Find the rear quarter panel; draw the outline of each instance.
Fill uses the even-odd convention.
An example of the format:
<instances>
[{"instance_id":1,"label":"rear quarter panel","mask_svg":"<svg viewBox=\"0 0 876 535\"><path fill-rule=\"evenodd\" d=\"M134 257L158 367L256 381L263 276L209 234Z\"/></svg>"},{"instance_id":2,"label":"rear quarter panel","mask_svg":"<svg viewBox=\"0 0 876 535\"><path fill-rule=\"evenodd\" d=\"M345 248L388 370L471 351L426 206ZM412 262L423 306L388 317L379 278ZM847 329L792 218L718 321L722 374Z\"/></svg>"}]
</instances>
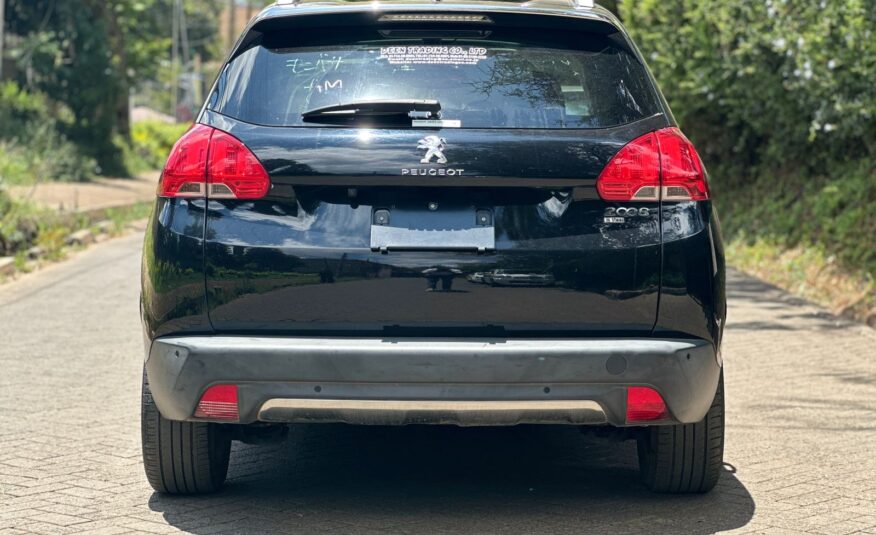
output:
<instances>
[{"instance_id":1,"label":"rear quarter panel","mask_svg":"<svg viewBox=\"0 0 876 535\"><path fill-rule=\"evenodd\" d=\"M207 315L204 282L204 258L205 200L168 199L158 198L145 234L142 262L142 317L146 336L150 339L171 334L208 333L212 330Z\"/></svg>"}]
</instances>

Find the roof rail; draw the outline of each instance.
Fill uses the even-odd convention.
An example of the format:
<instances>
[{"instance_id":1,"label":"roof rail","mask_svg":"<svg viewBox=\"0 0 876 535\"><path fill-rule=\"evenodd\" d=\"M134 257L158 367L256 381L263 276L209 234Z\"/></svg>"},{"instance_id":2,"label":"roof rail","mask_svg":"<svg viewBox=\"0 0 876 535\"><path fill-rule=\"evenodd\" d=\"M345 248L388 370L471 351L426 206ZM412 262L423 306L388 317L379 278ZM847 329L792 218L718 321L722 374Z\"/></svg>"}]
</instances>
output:
<instances>
[{"instance_id":1,"label":"roof rail","mask_svg":"<svg viewBox=\"0 0 876 535\"><path fill-rule=\"evenodd\" d=\"M574 0L575 7L580 8L592 8L596 5L595 4L594 0Z\"/></svg>"},{"instance_id":2,"label":"roof rail","mask_svg":"<svg viewBox=\"0 0 876 535\"><path fill-rule=\"evenodd\" d=\"M277 0L277 5L296 5L300 3L300 0Z\"/></svg>"}]
</instances>

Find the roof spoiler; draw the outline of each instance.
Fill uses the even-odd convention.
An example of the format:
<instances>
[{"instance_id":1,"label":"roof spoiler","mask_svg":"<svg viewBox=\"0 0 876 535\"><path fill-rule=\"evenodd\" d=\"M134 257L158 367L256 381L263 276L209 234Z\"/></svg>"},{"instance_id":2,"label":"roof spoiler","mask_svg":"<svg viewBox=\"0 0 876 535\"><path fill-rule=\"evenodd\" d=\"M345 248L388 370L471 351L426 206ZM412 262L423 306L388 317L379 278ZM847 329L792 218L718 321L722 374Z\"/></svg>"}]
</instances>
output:
<instances>
[{"instance_id":1,"label":"roof spoiler","mask_svg":"<svg viewBox=\"0 0 876 535\"><path fill-rule=\"evenodd\" d=\"M297 28L381 26L388 23L385 14L408 14L485 15L498 26L528 28L542 28L546 30L571 30L607 35L618 34L620 23L607 11L594 5L593 0L573 0L567 9L558 8L556 3L538 5L538 0L527 2L525 6L514 2L498 5L494 3L488 5L468 4L379 4L376 9L373 2L353 2L333 4L317 3L303 3L299 0L278 0L277 4L266 9L252 21L231 54L232 58L248 48L265 33L275 31L287 31Z\"/></svg>"}]
</instances>

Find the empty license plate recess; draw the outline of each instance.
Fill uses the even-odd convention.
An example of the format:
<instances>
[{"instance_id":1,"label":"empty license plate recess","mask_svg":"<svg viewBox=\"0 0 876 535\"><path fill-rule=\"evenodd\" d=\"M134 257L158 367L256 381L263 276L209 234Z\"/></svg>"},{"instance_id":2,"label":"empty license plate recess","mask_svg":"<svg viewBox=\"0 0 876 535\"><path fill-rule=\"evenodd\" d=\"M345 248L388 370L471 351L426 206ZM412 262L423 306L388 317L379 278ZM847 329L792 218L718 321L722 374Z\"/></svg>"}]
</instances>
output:
<instances>
[{"instance_id":1,"label":"empty license plate recess","mask_svg":"<svg viewBox=\"0 0 876 535\"><path fill-rule=\"evenodd\" d=\"M372 250L386 252L393 250L467 250L483 252L495 249L495 231L492 211L473 207L440 207L431 204L428 208L412 207L375 208L372 213L370 244Z\"/></svg>"}]
</instances>

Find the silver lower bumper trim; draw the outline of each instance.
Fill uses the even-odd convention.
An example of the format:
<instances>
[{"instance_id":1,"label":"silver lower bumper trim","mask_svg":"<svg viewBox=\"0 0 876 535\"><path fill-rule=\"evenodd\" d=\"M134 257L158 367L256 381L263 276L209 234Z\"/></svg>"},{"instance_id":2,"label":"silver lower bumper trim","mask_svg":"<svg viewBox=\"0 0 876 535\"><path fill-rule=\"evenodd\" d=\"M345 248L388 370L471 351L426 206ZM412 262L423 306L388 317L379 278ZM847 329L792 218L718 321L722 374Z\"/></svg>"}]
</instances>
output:
<instances>
[{"instance_id":1,"label":"silver lower bumper trim","mask_svg":"<svg viewBox=\"0 0 876 535\"><path fill-rule=\"evenodd\" d=\"M531 423L548 423L586 425L602 424L607 422L605 413L599 403L591 400L559 400L481 401L429 400L353 400L331 399L284 399L270 399L262 405L258 414L258 420L268 422L332 422L379 425L444 424L480 426L487 425L511 425Z\"/></svg>"}]
</instances>

